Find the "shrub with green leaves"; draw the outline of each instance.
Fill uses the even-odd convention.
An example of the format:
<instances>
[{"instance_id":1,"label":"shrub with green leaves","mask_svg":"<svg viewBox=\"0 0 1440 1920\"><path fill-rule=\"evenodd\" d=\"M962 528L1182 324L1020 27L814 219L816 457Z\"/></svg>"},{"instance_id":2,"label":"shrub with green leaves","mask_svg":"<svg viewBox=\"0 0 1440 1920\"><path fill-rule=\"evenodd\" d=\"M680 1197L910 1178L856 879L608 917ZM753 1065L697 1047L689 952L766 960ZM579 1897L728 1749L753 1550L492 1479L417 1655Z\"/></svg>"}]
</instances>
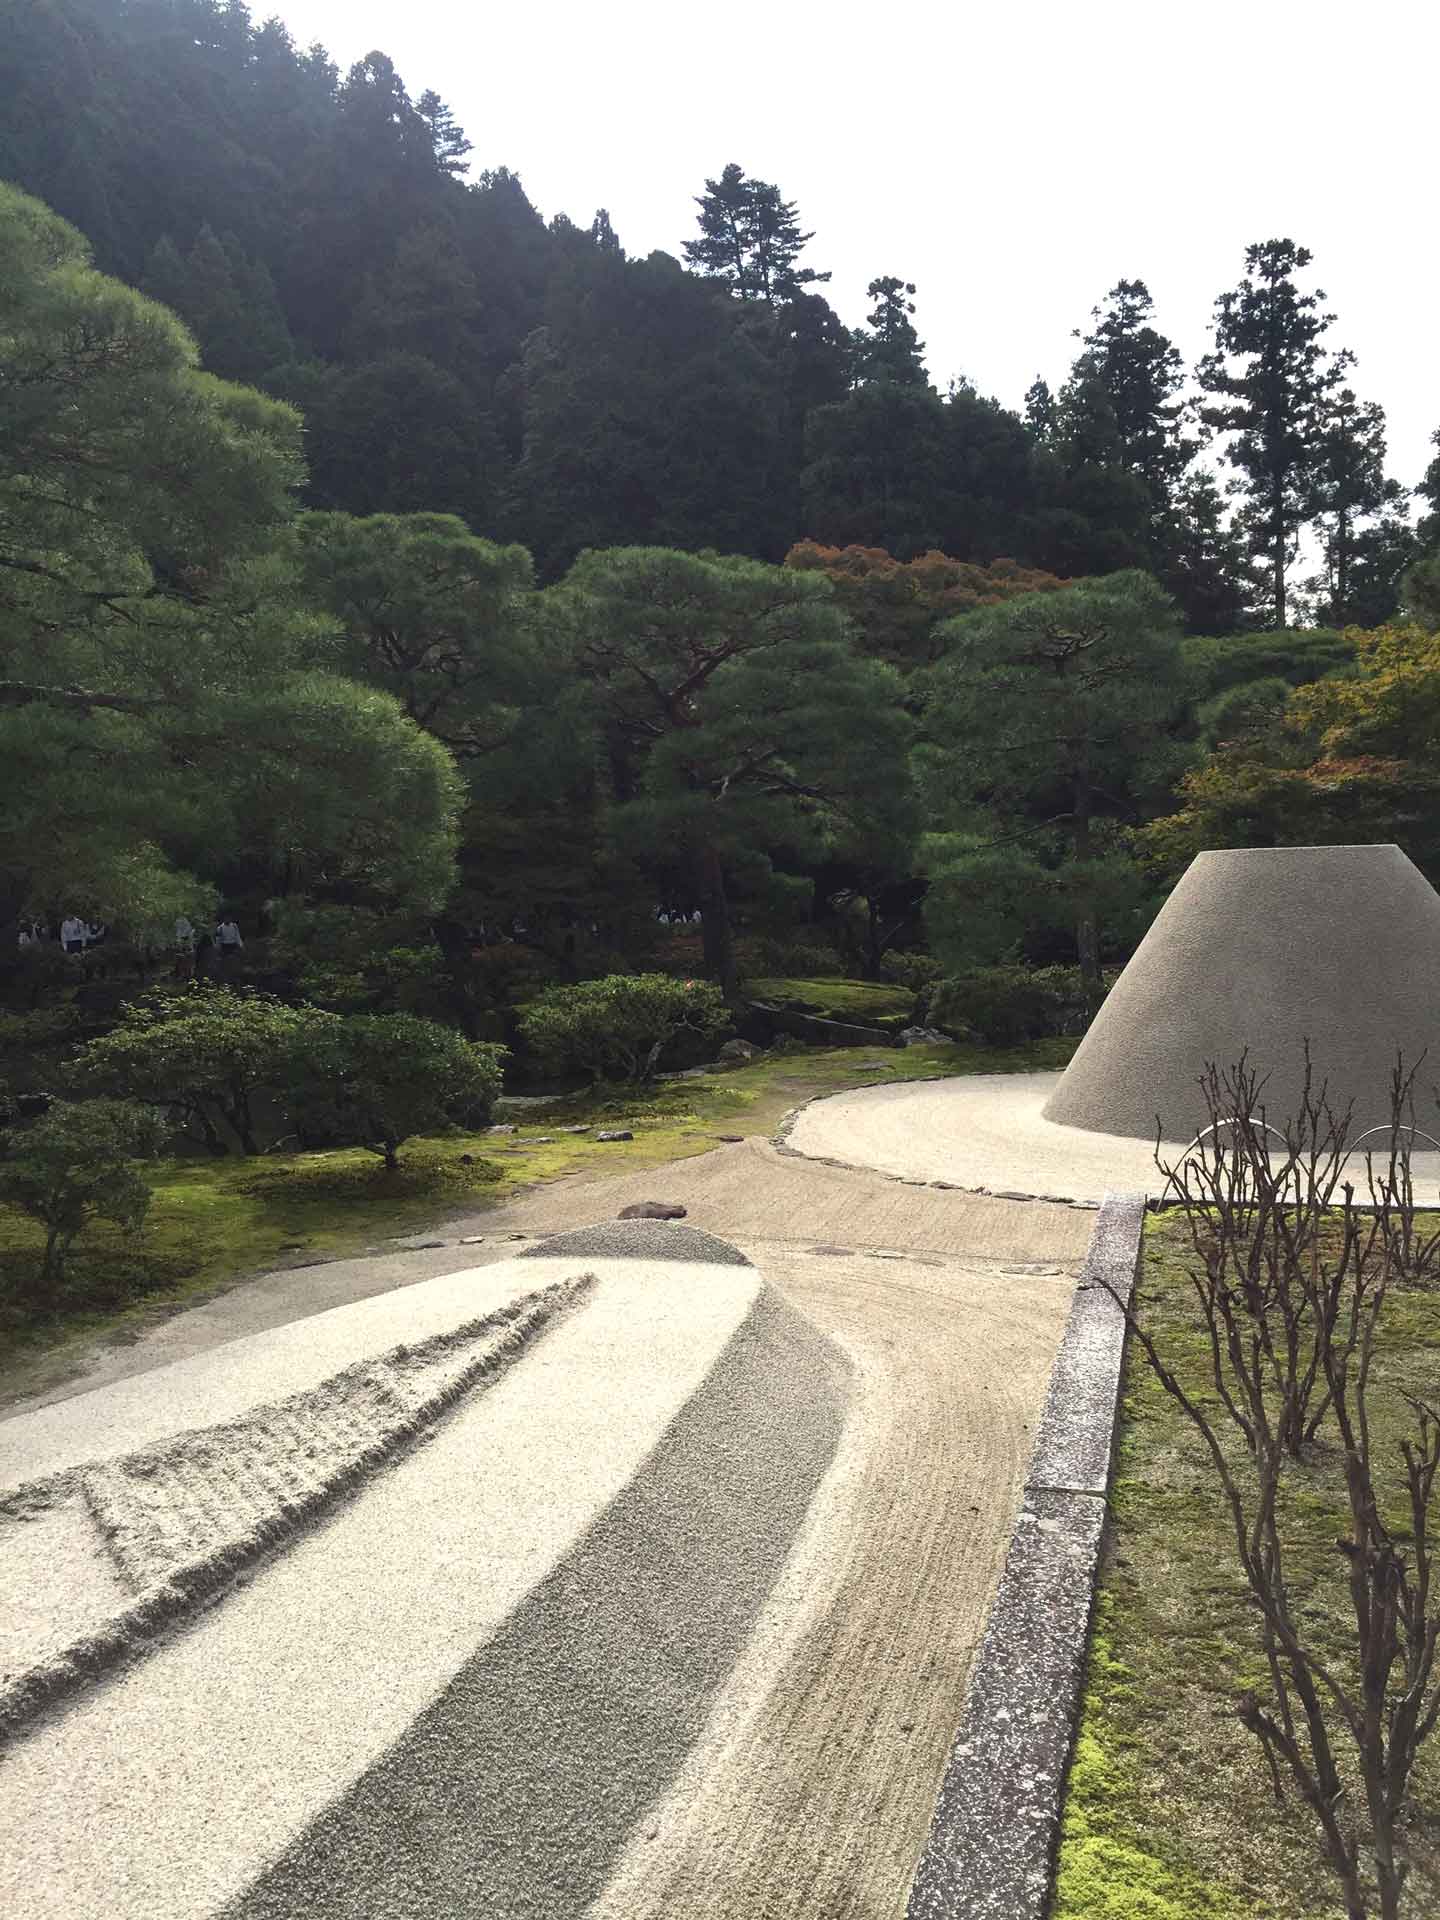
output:
<instances>
[{"instance_id":1,"label":"shrub with green leaves","mask_svg":"<svg viewBox=\"0 0 1440 1920\"><path fill-rule=\"evenodd\" d=\"M213 1153L224 1154L227 1131L247 1154L259 1152L254 1101L259 1092L281 1086L292 1046L306 1022L318 1017L312 1009L290 1007L268 994L197 982L186 990L153 994L124 1008L120 1026L83 1047L66 1071L73 1086L86 1092L111 1094L167 1109L180 1124L193 1127Z\"/></svg>"},{"instance_id":2,"label":"shrub with green leaves","mask_svg":"<svg viewBox=\"0 0 1440 1920\"><path fill-rule=\"evenodd\" d=\"M468 1041L451 1028L407 1013L340 1016L314 1012L295 1032L286 1061L286 1084L293 1114L302 1126L324 1128L333 1138L354 1142L383 1157L387 1168L397 1168L399 1147L410 1137L458 1125L476 1129L488 1122L501 1085L504 1048Z\"/></svg>"},{"instance_id":3,"label":"shrub with green leaves","mask_svg":"<svg viewBox=\"0 0 1440 1920\"><path fill-rule=\"evenodd\" d=\"M1083 1033L1094 1011L1078 968L1057 966L1033 969L1020 966L977 968L945 977L928 992L927 1022L961 1038L972 1037L985 1045L1010 1046L1041 1038Z\"/></svg>"},{"instance_id":4,"label":"shrub with green leaves","mask_svg":"<svg viewBox=\"0 0 1440 1920\"><path fill-rule=\"evenodd\" d=\"M712 1040L728 1029L729 1015L720 988L711 982L655 974L613 975L575 985L552 987L525 1008L518 1024L526 1042L546 1066L555 1072L584 1071L596 1081L644 1084L652 1078L666 1049L685 1031Z\"/></svg>"},{"instance_id":5,"label":"shrub with green leaves","mask_svg":"<svg viewBox=\"0 0 1440 1920\"><path fill-rule=\"evenodd\" d=\"M129 1233L138 1233L147 1213L151 1193L138 1164L157 1155L168 1132L159 1113L134 1102L98 1099L55 1104L31 1126L6 1134L0 1162L0 1197L41 1223L47 1238L34 1290L36 1306L55 1306L63 1286L65 1261L73 1243L93 1218L110 1220Z\"/></svg>"}]
</instances>

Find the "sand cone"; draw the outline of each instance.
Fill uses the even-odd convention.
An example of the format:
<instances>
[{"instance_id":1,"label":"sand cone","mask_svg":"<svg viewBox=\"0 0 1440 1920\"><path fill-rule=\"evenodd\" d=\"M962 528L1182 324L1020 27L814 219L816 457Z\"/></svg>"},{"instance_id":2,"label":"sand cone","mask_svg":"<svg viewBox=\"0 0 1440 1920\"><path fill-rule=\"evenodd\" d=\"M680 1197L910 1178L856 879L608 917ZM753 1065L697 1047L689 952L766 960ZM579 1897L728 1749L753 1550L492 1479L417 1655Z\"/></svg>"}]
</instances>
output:
<instances>
[{"instance_id":1,"label":"sand cone","mask_svg":"<svg viewBox=\"0 0 1440 1920\"><path fill-rule=\"evenodd\" d=\"M1337 1113L1354 1100L1353 1134L1389 1120L1391 1074L1399 1053L1409 1069L1425 1054L1415 1085L1416 1125L1440 1135L1440 896L1404 853L1393 845L1210 850L1195 857L1109 995L1043 1112L1059 1125L1134 1137L1155 1137L1157 1114L1166 1140L1189 1142L1208 1120L1197 1083L1207 1063L1231 1067L1243 1052L1268 1080L1262 1096L1269 1118L1280 1125L1294 1112L1300 1094L1305 1040Z\"/></svg>"}]
</instances>

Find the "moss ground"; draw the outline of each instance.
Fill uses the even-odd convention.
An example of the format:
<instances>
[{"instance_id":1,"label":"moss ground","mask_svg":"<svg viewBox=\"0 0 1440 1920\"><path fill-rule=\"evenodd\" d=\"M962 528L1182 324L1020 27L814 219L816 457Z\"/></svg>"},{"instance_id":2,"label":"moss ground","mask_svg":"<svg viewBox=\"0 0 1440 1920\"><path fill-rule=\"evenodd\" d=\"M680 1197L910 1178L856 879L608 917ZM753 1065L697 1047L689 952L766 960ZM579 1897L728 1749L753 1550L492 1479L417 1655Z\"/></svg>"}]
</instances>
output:
<instances>
[{"instance_id":1,"label":"moss ground","mask_svg":"<svg viewBox=\"0 0 1440 1920\"><path fill-rule=\"evenodd\" d=\"M1068 1788L1053 1920L1344 1920L1308 1816L1291 1798L1277 1807L1259 1746L1234 1717L1234 1701L1249 1686L1265 1691L1264 1663L1211 1470L1193 1429L1155 1381L1133 1341L1127 1367L1110 1543L1099 1596L1080 1730ZM1343 1663L1348 1600L1335 1538L1348 1530L1339 1454L1322 1450L1297 1476L1286 1499L1285 1527L1303 1617L1330 1657ZM1377 1459L1398 1467L1397 1442L1409 1417L1401 1395L1420 1388L1433 1396L1440 1378L1440 1294L1392 1294L1377 1359L1372 1405ZM1166 1359L1189 1383L1206 1377L1207 1357L1187 1293L1184 1222L1172 1213L1148 1225L1141 1307ZM1440 1848L1440 1744L1431 1741L1417 1796L1431 1819L1431 1858ZM1417 1870L1407 1891L1413 1920L1440 1916L1440 1881Z\"/></svg>"},{"instance_id":2,"label":"moss ground","mask_svg":"<svg viewBox=\"0 0 1440 1920\"><path fill-rule=\"evenodd\" d=\"M746 991L750 998L843 1021L897 1028L912 1024L915 992L897 983L876 983L846 979L812 978L768 978L748 981Z\"/></svg>"},{"instance_id":3,"label":"moss ground","mask_svg":"<svg viewBox=\"0 0 1440 1920\"><path fill-rule=\"evenodd\" d=\"M456 1135L410 1142L395 1175L364 1151L268 1154L253 1159L171 1160L159 1168L149 1218L138 1242L99 1224L77 1244L71 1256L69 1294L60 1314L37 1321L16 1308L38 1258L40 1230L14 1210L0 1207L0 1401L37 1390L72 1371L76 1353L96 1338L133 1339L156 1320L266 1269L352 1255L388 1236L422 1230L444 1217L499 1205L523 1188L586 1170L635 1171L710 1150L718 1133L772 1133L788 1110L814 1095L874 1081L1061 1066L1074 1043L1048 1042L1009 1052L971 1048L795 1050L772 1054L740 1069L669 1080L641 1093L610 1090L547 1105L501 1109L500 1118L517 1122L514 1135ZM579 1122L633 1129L633 1142L603 1143L558 1129ZM861 1062L884 1061L884 1073L861 1071Z\"/></svg>"}]
</instances>

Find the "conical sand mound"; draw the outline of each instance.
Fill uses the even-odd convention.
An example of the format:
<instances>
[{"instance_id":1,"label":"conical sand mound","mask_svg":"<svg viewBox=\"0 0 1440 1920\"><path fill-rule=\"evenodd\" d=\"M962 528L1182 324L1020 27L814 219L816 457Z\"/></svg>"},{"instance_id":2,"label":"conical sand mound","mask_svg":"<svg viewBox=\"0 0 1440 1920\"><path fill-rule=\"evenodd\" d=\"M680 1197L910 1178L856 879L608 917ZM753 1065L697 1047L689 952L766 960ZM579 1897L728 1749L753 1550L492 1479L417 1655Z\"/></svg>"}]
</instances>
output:
<instances>
[{"instance_id":1,"label":"conical sand mound","mask_svg":"<svg viewBox=\"0 0 1440 1920\"><path fill-rule=\"evenodd\" d=\"M1431 1087L1440 1082L1440 896L1396 845L1210 850L1193 860L1101 1010L1044 1110L1045 1119L1066 1126L1127 1136L1154 1137L1157 1114L1166 1140L1190 1141L1207 1120L1197 1083L1207 1063L1228 1067L1247 1049L1253 1066L1269 1077L1262 1097L1272 1121L1283 1122L1300 1098L1305 1040L1337 1111L1353 1099L1356 1132L1389 1119L1391 1072L1399 1052L1409 1068L1426 1055L1417 1085L1417 1124L1439 1132Z\"/></svg>"}]
</instances>

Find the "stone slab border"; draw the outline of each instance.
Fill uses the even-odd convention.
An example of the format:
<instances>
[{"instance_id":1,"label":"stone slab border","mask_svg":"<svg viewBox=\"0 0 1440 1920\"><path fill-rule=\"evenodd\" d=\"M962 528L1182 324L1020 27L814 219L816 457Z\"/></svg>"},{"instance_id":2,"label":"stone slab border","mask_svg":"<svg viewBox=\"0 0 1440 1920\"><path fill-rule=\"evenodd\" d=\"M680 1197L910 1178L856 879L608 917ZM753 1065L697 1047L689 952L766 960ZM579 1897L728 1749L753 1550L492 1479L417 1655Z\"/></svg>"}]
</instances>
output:
<instances>
[{"instance_id":1,"label":"stone slab border","mask_svg":"<svg viewBox=\"0 0 1440 1920\"><path fill-rule=\"evenodd\" d=\"M1126 1321L1102 1282L1128 1301L1138 1273L1146 1205L1143 1193L1109 1194L1102 1203L1054 1368L1016 1525L907 1905L907 1920L1042 1920L1049 1902L1066 1775L1078 1717L1090 1618L1104 1528L1125 1348Z\"/></svg>"}]
</instances>

